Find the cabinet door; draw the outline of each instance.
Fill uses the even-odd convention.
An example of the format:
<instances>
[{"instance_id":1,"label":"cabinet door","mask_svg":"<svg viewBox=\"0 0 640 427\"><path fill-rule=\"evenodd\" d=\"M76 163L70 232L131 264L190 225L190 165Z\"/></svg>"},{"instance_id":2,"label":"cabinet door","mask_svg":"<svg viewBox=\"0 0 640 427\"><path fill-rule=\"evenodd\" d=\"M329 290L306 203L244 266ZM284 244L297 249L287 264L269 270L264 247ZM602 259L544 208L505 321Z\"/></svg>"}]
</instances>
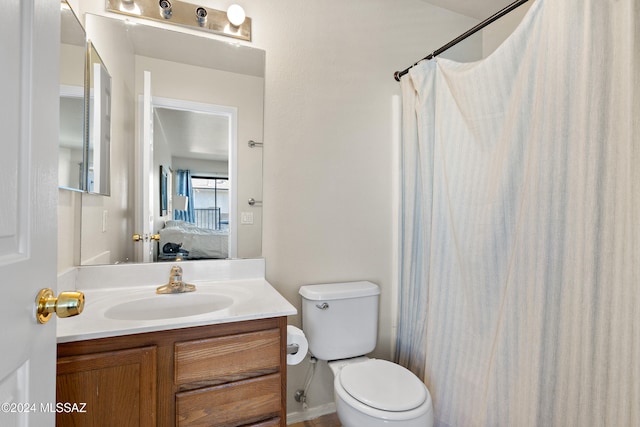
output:
<instances>
[{"instance_id":1,"label":"cabinet door","mask_svg":"<svg viewBox=\"0 0 640 427\"><path fill-rule=\"evenodd\" d=\"M56 422L57 427L74 426L88 427L108 425L121 427L126 426L156 426L156 346L133 349L59 358L57 364L57 396L58 408Z\"/></svg>"}]
</instances>

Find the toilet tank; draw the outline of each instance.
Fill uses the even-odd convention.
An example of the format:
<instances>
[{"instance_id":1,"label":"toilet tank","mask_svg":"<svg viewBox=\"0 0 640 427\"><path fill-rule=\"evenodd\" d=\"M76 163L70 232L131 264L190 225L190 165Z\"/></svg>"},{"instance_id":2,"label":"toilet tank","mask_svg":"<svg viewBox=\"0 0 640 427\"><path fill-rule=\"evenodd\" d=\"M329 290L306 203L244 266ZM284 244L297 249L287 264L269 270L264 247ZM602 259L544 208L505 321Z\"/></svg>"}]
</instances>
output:
<instances>
[{"instance_id":1,"label":"toilet tank","mask_svg":"<svg viewBox=\"0 0 640 427\"><path fill-rule=\"evenodd\" d=\"M376 347L377 335L379 298L380 290L376 284L366 281L353 282L324 284L301 286L299 292L302 297L302 327L309 344L309 350L312 355L321 360L333 360L342 359L364 355L372 351Z\"/></svg>"}]
</instances>

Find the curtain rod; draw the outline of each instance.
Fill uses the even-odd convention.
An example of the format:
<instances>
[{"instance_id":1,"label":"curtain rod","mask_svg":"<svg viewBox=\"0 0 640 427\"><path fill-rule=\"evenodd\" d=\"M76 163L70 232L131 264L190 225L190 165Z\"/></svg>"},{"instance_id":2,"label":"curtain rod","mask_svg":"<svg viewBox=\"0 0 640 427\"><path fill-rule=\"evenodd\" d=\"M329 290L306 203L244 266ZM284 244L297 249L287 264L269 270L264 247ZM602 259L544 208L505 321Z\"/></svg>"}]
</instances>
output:
<instances>
[{"instance_id":1,"label":"curtain rod","mask_svg":"<svg viewBox=\"0 0 640 427\"><path fill-rule=\"evenodd\" d=\"M396 71L394 74L394 79L399 82L401 77L408 73L410 69L422 61L431 59L434 57L439 55L472 35L495 21L505 15L509 13L530 0L517 0L496 13L459 36L412 65L401 71Z\"/></svg>"}]
</instances>

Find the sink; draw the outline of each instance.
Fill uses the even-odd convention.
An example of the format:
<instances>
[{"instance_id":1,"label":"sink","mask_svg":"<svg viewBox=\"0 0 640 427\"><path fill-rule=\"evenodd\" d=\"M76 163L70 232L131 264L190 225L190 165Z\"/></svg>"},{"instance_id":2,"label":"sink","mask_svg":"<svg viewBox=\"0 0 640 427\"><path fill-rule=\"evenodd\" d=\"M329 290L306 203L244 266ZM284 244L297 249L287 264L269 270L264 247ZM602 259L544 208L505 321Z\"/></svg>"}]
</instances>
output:
<instances>
[{"instance_id":1,"label":"sink","mask_svg":"<svg viewBox=\"0 0 640 427\"><path fill-rule=\"evenodd\" d=\"M176 318L193 316L215 312L227 309L234 303L234 299L225 295L206 293L198 293L197 291L192 293L181 293L175 294L155 295L136 299L114 305L107 309L104 313L105 317L116 320L152 320Z\"/></svg>"}]
</instances>

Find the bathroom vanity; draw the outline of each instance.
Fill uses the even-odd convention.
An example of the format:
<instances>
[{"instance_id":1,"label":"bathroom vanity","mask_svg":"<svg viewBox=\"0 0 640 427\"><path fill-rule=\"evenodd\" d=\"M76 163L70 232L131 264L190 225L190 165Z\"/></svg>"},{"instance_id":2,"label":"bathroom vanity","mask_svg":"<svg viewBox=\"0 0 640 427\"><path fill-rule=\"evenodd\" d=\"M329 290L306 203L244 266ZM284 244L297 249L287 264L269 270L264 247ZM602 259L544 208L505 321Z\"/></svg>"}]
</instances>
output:
<instances>
[{"instance_id":1,"label":"bathroom vanity","mask_svg":"<svg viewBox=\"0 0 640 427\"><path fill-rule=\"evenodd\" d=\"M63 407L57 414L57 426L127 425L131 426L286 426L286 316L297 312L264 278L236 278L216 281L193 281L198 290L189 294L207 303L202 306L215 307L208 313L180 295L156 295L154 286L84 289L86 301L84 313L76 318L63 319L58 322L57 403ZM208 300L218 297L225 302L217 307ZM104 266L101 277L108 279L110 266ZM186 279L194 272L184 263ZM195 313L181 312L186 307L194 307ZM167 270L167 264L147 268ZM188 301L188 306L181 307L182 301ZM92 275L99 272L91 266ZM144 307L157 307L149 311Z\"/></svg>"},{"instance_id":2,"label":"bathroom vanity","mask_svg":"<svg viewBox=\"0 0 640 427\"><path fill-rule=\"evenodd\" d=\"M85 412L58 412L57 426L81 425L85 426L104 425L104 420L109 419L109 425L146 426L238 425L273 426L285 425L286 415L286 317L273 318L163 331L58 344L57 379L57 402L86 403Z\"/></svg>"}]
</instances>

